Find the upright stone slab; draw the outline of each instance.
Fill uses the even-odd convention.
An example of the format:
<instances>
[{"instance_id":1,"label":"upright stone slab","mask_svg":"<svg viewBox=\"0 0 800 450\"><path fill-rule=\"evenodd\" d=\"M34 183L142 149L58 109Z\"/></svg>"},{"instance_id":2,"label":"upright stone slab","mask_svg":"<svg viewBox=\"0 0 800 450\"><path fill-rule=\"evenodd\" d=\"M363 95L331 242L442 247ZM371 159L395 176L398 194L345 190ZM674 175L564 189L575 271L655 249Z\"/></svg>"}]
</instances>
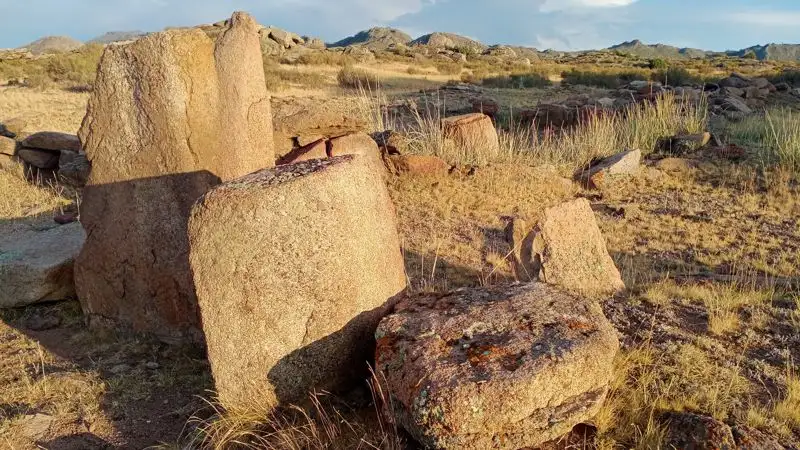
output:
<instances>
[{"instance_id":1,"label":"upright stone slab","mask_svg":"<svg viewBox=\"0 0 800 450\"><path fill-rule=\"evenodd\" d=\"M95 85L79 136L93 168L81 205L81 219L89 238L75 265L76 289L85 311L91 316L108 319L169 339L201 339L195 293L188 262L187 220L192 203L211 187L222 181L274 164L270 143L228 133L260 128L245 121L242 109L262 110L264 96L247 83L236 96L231 93L233 84L250 77L264 78L260 64L256 73L254 64L244 59L253 52L238 51L258 44L258 37L247 19L237 14L217 46L200 30L175 30L149 35L127 46L108 46L101 61ZM228 58L228 52L240 53L242 58ZM253 117L270 125L260 112Z\"/></svg>"},{"instance_id":2,"label":"upright stone slab","mask_svg":"<svg viewBox=\"0 0 800 450\"><path fill-rule=\"evenodd\" d=\"M191 259L211 367L219 397L225 408L249 408L259 405L302 402L311 390L334 390L356 380L364 370L373 348L372 334L395 297L407 287L393 207L381 175L365 156L349 155L330 159L317 159L261 171L211 189L194 207L189 226Z\"/></svg>"},{"instance_id":3,"label":"upright stone slab","mask_svg":"<svg viewBox=\"0 0 800 450\"><path fill-rule=\"evenodd\" d=\"M215 152L217 173L225 181L257 170L274 165L275 157L270 97L267 93L259 35L260 26L252 17L244 13L236 12L228 22L229 26L217 39L214 55L216 62L221 100L222 130L227 150Z\"/></svg>"}]
</instances>

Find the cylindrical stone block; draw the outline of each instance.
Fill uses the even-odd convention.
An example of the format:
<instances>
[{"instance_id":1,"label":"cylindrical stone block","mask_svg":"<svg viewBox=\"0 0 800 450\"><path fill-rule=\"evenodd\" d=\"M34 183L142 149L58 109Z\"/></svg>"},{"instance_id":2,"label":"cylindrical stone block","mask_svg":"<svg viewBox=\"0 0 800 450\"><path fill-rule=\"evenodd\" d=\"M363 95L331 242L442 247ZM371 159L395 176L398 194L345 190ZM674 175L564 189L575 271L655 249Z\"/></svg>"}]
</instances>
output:
<instances>
[{"instance_id":1,"label":"cylindrical stone block","mask_svg":"<svg viewBox=\"0 0 800 450\"><path fill-rule=\"evenodd\" d=\"M350 155L324 160L314 160L267 169L218 186L201 198L193 209L189 225L190 256L212 370L219 398L226 409L302 402L310 390L336 390L354 380L365 369L374 345L372 333L397 296L405 290L406 280L394 209L382 178L365 156Z\"/></svg>"}]
</instances>

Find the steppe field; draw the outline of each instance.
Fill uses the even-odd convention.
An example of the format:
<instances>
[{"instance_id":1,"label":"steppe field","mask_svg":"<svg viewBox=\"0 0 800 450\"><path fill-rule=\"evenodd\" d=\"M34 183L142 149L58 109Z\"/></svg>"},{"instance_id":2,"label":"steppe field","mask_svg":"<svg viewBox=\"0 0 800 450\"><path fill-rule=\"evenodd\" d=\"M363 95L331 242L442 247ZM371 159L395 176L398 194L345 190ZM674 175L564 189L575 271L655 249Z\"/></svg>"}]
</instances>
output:
<instances>
[{"instance_id":1,"label":"steppe field","mask_svg":"<svg viewBox=\"0 0 800 450\"><path fill-rule=\"evenodd\" d=\"M261 30L261 54L266 91L271 97L270 146L280 167L290 171L321 147L321 159L338 156L337 138L350 132L371 136L379 152L375 179L385 184L395 217L407 296L449 301L448 292L493 292L516 283L549 282L582 299L590 297L570 288L569 279L583 282L595 255L575 250L576 268L547 266L558 250L537 250L538 245L571 247L600 228L599 248L605 247L624 285L591 301L619 344L617 353L597 352L588 359L609 357L603 399L569 429L538 447L548 449L798 449L800 441L800 64L723 55L689 58L650 56L619 50L567 53L526 52L518 48L389 44L371 47L370 41L326 48L310 41L284 46ZM111 50L153 39L153 34L135 43L88 44L74 50L37 55L0 51L0 131L8 132L0 146L0 275L0 341L0 447L16 449L172 448L365 449L459 448L422 440L397 414L395 383L403 383L372 357L358 363L372 368L343 389L313 386L304 400L228 409L215 384L215 372L238 356L213 353L220 340L233 340L245 360L254 348L269 348L277 337L245 334L236 323L202 342L163 338L145 325L89 320L104 299L82 299L88 274L71 273L82 241L96 239L91 223L113 220L134 231L119 232L109 249L115 259L137 239L130 233L159 221L165 209L136 206L114 218L110 206L101 214L89 191L118 167L137 174L130 161L148 158L170 166L169 148L160 156L145 153L167 141L142 135L140 154L115 137L115 106L102 103L118 94L112 71L94 81L101 58L111 68ZM357 271L353 283L373 277L387 284L389 267L366 267L331 241L338 223L308 222L286 206L293 234L325 253L320 271ZM275 244L287 257L275 263L276 252L257 263L304 278L294 290L307 289L318 253L292 253L292 244ZM203 327L214 327L226 314L210 319L207 292L221 295L204 276L192 247L192 267L198 290ZM29 147L31 137L43 131L80 135L82 149ZM556 207L578 200L590 205L592 215L561 228L546 225L561 218ZM264 252L259 235L226 231L223 241L236 248ZM217 209L215 196L204 196L209 218L238 206L236 180ZM238 125L228 122L213 139L222 139L218 151L232 155L238 150ZM526 273L523 227L545 234L533 244L535 273ZM475 113L486 127L453 132L448 117ZM134 280L138 265L119 274L129 305L135 282L157 287L156 279ZM257 286L249 274L229 285L247 284L255 303L274 285ZM78 239L76 247L53 282L52 261ZM224 23L170 33L203 31L210 39L224 39ZM522 399L530 388L510 383L503 394ZM569 362L573 356L556 356L562 343L554 338L548 361ZM35 290L43 276L52 285L23 303L15 300ZM131 84L154 76L131 64ZM362 193L335 197L334 206L370 196ZM65 156L84 162L85 170L66 170ZM355 224L380 219L361 209ZM57 230L73 226L78 234L52 238ZM366 234L360 241L369 250L382 247ZM135 91L133 105L159 89ZM464 361L475 369L490 350ZM196 205L189 233L201 231ZM489 375L474 388L489 390L495 381ZM378 353L395 343L378 336ZM568 386L570 379L555 378L546 384ZM119 121L119 137L135 128ZM20 262L18 255L34 252L36 259ZM557 270L569 272L562 284L555 280ZM400 365L420 364L404 353ZM592 374L578 370L572 376L588 380ZM213 259L225 260L227 245ZM486 416L507 417L501 409Z\"/></svg>"}]
</instances>

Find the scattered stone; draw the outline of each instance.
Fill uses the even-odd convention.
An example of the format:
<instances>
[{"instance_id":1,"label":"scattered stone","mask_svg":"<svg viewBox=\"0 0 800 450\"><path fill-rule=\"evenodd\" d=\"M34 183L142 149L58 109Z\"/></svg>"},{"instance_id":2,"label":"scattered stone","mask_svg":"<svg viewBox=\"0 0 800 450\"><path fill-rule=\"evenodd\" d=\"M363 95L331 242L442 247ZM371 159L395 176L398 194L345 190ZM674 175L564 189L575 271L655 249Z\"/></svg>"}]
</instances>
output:
<instances>
[{"instance_id":1,"label":"scattered stone","mask_svg":"<svg viewBox=\"0 0 800 450\"><path fill-rule=\"evenodd\" d=\"M366 130L367 126L364 121L352 115L342 111L343 108L332 99L288 98L273 100L273 115L274 137L277 156L281 157L298 148L320 139L328 139Z\"/></svg>"},{"instance_id":2,"label":"scattered stone","mask_svg":"<svg viewBox=\"0 0 800 450\"><path fill-rule=\"evenodd\" d=\"M404 133L392 130L385 130L387 131L374 133L372 137L381 149L384 154L389 155L399 155L408 153L409 145L409 137Z\"/></svg>"},{"instance_id":3,"label":"scattered stone","mask_svg":"<svg viewBox=\"0 0 800 450\"><path fill-rule=\"evenodd\" d=\"M38 413L33 415L27 415L21 419L18 424L22 434L28 439L32 441L40 441L45 440L54 424L55 424L55 417L46 414Z\"/></svg>"},{"instance_id":4,"label":"scattered stone","mask_svg":"<svg viewBox=\"0 0 800 450\"><path fill-rule=\"evenodd\" d=\"M517 274L519 280L537 280L561 287L568 291L593 298L603 298L624 290L625 286L619 272L609 254L603 237L589 203L586 199L578 199L546 210L542 218L534 229L522 239L517 238L512 243L518 255ZM514 237L522 236L523 232L515 230Z\"/></svg>"},{"instance_id":5,"label":"scattered stone","mask_svg":"<svg viewBox=\"0 0 800 450\"><path fill-rule=\"evenodd\" d=\"M715 98L714 103L722 108L723 110L733 112L745 114L752 114L753 110L740 98L732 95L728 95Z\"/></svg>"},{"instance_id":6,"label":"scattered stone","mask_svg":"<svg viewBox=\"0 0 800 450\"><path fill-rule=\"evenodd\" d=\"M26 129L28 124L24 119L20 118L13 118L0 123L0 136L11 138L18 138L21 133Z\"/></svg>"},{"instance_id":7,"label":"scattered stone","mask_svg":"<svg viewBox=\"0 0 800 450\"><path fill-rule=\"evenodd\" d=\"M377 168L382 170L384 166L380 150L374 140L367 134L363 132L358 132L338 137L331 139L329 143L328 154L331 158L347 155L363 155Z\"/></svg>"},{"instance_id":8,"label":"scattered stone","mask_svg":"<svg viewBox=\"0 0 800 450\"><path fill-rule=\"evenodd\" d=\"M787 92L791 91L792 87L789 83L783 82L782 82L775 85L776 91L781 92Z\"/></svg>"},{"instance_id":9,"label":"scattered stone","mask_svg":"<svg viewBox=\"0 0 800 450\"><path fill-rule=\"evenodd\" d=\"M51 314L45 315L44 316L37 314L27 319L25 323L25 327L30 330L35 331L43 331L53 329L58 327L61 323L61 319L59 316Z\"/></svg>"},{"instance_id":10,"label":"scattered stone","mask_svg":"<svg viewBox=\"0 0 800 450\"><path fill-rule=\"evenodd\" d=\"M138 331L152 333L165 340L202 340L199 315L188 257L187 223L192 203L214 185L274 164L269 108L256 22L244 13L235 13L215 43L200 29L172 30L151 34L125 46L107 46L79 135L93 169L81 203L81 222L91 233L76 263L76 290L88 317L115 321Z\"/></svg>"},{"instance_id":11,"label":"scattered stone","mask_svg":"<svg viewBox=\"0 0 800 450\"><path fill-rule=\"evenodd\" d=\"M13 232L0 237L0 308L19 307L41 302L61 300L75 296L75 289L73 279L73 263L85 240L85 234L80 224L75 223L42 230L29 229Z\"/></svg>"},{"instance_id":12,"label":"scattered stone","mask_svg":"<svg viewBox=\"0 0 800 450\"><path fill-rule=\"evenodd\" d=\"M751 80L748 78L738 74L734 73L730 77L722 79L718 84L722 87L731 87L743 89L751 85Z\"/></svg>"},{"instance_id":13,"label":"scattered stone","mask_svg":"<svg viewBox=\"0 0 800 450\"><path fill-rule=\"evenodd\" d=\"M58 132L43 131L32 134L21 141L21 145L24 147L46 150L58 151L65 150L76 152L81 151L81 143L78 136L70 134Z\"/></svg>"},{"instance_id":14,"label":"scattered stone","mask_svg":"<svg viewBox=\"0 0 800 450\"><path fill-rule=\"evenodd\" d=\"M324 139L320 139L305 146L297 149L280 158L277 163L279 165L293 164L314 159L324 159L328 158L327 147L327 141Z\"/></svg>"},{"instance_id":15,"label":"scattered stone","mask_svg":"<svg viewBox=\"0 0 800 450\"><path fill-rule=\"evenodd\" d=\"M546 285L535 283L474 289L462 289L446 295L424 294L402 300L391 315L382 320L377 330L376 367L385 378L391 403L383 406L392 409L387 415L427 448L477 450L530 448L563 436L579 423L591 420L600 408L606 396L619 343L615 332L597 303L568 295Z\"/></svg>"},{"instance_id":16,"label":"scattered stone","mask_svg":"<svg viewBox=\"0 0 800 450\"><path fill-rule=\"evenodd\" d=\"M635 174L639 169L642 155L641 150L629 150L607 158L592 166L588 169L578 174L578 178L589 186L596 189L600 189L617 179L627 177Z\"/></svg>"},{"instance_id":17,"label":"scattered stone","mask_svg":"<svg viewBox=\"0 0 800 450\"><path fill-rule=\"evenodd\" d=\"M23 161L37 168L41 169L50 170L57 169L60 156L60 152L56 151L45 150L22 147L18 149L16 156Z\"/></svg>"},{"instance_id":18,"label":"scattered stone","mask_svg":"<svg viewBox=\"0 0 800 450\"><path fill-rule=\"evenodd\" d=\"M658 139L656 146L656 151L667 155L680 156L692 153L708 145L712 141L711 133L707 132L702 133L677 135L672 137Z\"/></svg>"},{"instance_id":19,"label":"scattered stone","mask_svg":"<svg viewBox=\"0 0 800 450\"><path fill-rule=\"evenodd\" d=\"M160 365L156 362L146 362L145 365L146 368L150 370L156 370L160 368Z\"/></svg>"},{"instance_id":20,"label":"scattered stone","mask_svg":"<svg viewBox=\"0 0 800 450\"><path fill-rule=\"evenodd\" d=\"M440 158L435 156L425 155L391 155L389 158L394 173L406 173L414 175L436 176L445 175L450 171L450 165Z\"/></svg>"},{"instance_id":21,"label":"scattered stone","mask_svg":"<svg viewBox=\"0 0 800 450\"><path fill-rule=\"evenodd\" d=\"M16 151L17 143L13 139L5 137L0 137L0 154L2 154L10 156L14 156Z\"/></svg>"},{"instance_id":22,"label":"scattered stone","mask_svg":"<svg viewBox=\"0 0 800 450\"><path fill-rule=\"evenodd\" d=\"M58 171L63 181L67 184L78 187L84 187L88 181L91 171L91 164L84 153L77 153L69 151L62 151L59 156L58 167Z\"/></svg>"},{"instance_id":23,"label":"scattered stone","mask_svg":"<svg viewBox=\"0 0 800 450\"><path fill-rule=\"evenodd\" d=\"M54 221L58 224L63 225L75 222L77 221L77 215L75 214L62 214L54 217Z\"/></svg>"},{"instance_id":24,"label":"scattered stone","mask_svg":"<svg viewBox=\"0 0 800 450\"><path fill-rule=\"evenodd\" d=\"M662 415L659 421L666 426L666 434L664 438L664 444L665 448L701 450L733 450L738 448L729 426L710 417L696 414L670 412Z\"/></svg>"},{"instance_id":25,"label":"scattered stone","mask_svg":"<svg viewBox=\"0 0 800 450\"><path fill-rule=\"evenodd\" d=\"M381 174L365 156L350 155L322 160L313 160L261 171L214 188L195 204L189 224L190 258L203 319L209 359L222 405L246 408L253 406L304 401L310 389L336 390L359 378L374 345L370 337L378 322L407 284L393 207Z\"/></svg>"},{"instance_id":26,"label":"scattered stone","mask_svg":"<svg viewBox=\"0 0 800 450\"><path fill-rule=\"evenodd\" d=\"M488 156L496 156L500 151L498 135L494 125L490 117L484 114L476 113L461 115L442 119L442 127L445 138L451 140L457 147L462 149L468 153L476 153Z\"/></svg>"}]
</instances>

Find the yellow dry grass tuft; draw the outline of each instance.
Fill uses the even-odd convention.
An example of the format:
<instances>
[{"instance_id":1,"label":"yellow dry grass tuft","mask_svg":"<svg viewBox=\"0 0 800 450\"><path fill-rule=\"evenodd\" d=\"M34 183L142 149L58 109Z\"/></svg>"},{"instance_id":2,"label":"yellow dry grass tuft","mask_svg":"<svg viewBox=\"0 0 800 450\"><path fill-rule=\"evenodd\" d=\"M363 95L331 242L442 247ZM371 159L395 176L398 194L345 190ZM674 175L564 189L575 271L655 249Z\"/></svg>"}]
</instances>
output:
<instances>
[{"instance_id":1,"label":"yellow dry grass tuft","mask_svg":"<svg viewBox=\"0 0 800 450\"><path fill-rule=\"evenodd\" d=\"M19 171L0 169L0 216L0 220L20 218L47 212L70 204L72 200L68 198L64 189L57 186L40 182L31 184Z\"/></svg>"}]
</instances>

